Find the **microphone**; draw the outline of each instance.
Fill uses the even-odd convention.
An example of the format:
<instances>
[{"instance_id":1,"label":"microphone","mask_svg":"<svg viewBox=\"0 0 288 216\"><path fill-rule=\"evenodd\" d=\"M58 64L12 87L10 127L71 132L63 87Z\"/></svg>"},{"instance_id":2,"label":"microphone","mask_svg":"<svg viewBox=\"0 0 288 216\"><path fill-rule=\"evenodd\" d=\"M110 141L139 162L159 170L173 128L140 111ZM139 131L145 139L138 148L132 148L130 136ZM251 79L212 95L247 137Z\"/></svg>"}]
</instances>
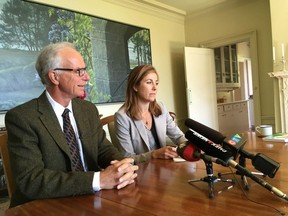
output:
<instances>
[{"instance_id":1,"label":"microphone","mask_svg":"<svg viewBox=\"0 0 288 216\"><path fill-rule=\"evenodd\" d=\"M197 148L192 144L188 142L189 143L183 143L178 146L176 152L177 150L178 155L187 161L189 161L193 162L198 161L201 159L205 160L209 162L212 162L226 166L226 163L220 159L214 157L208 156L210 155L203 154L199 151L201 150Z\"/></svg>"},{"instance_id":2,"label":"microphone","mask_svg":"<svg viewBox=\"0 0 288 216\"><path fill-rule=\"evenodd\" d=\"M241 154L246 154L250 155L252 163L252 164L254 167L265 175L267 175L271 178L273 178L280 167L280 164L274 160L265 155L261 153L256 153L258 154L254 155L242 149Z\"/></svg>"},{"instance_id":3,"label":"microphone","mask_svg":"<svg viewBox=\"0 0 288 216\"><path fill-rule=\"evenodd\" d=\"M233 160L232 152L223 148L221 145L217 144L214 143L205 137L195 131L191 129L185 133L185 137L192 143L207 154L207 155L218 158L226 162L230 159L232 158Z\"/></svg>"},{"instance_id":4,"label":"microphone","mask_svg":"<svg viewBox=\"0 0 288 216\"><path fill-rule=\"evenodd\" d=\"M241 154L240 155L245 157L251 159L252 163L254 167L265 175L267 175L271 178L273 178L278 170L280 166L280 164L274 160L265 155L261 153L258 153L255 155L249 152L245 151L242 147L246 142L248 140L242 138L240 135L236 134L236 135L231 136L224 139L223 143L223 147L226 149L230 149L233 153L234 158L239 153Z\"/></svg>"},{"instance_id":5,"label":"microphone","mask_svg":"<svg viewBox=\"0 0 288 216\"><path fill-rule=\"evenodd\" d=\"M180 156L184 159L188 161L196 161L200 160L200 158L194 154L197 152L200 153L200 151L199 149L195 147L196 146L190 143L181 143L177 148L177 150L176 150L179 156Z\"/></svg>"},{"instance_id":6,"label":"microphone","mask_svg":"<svg viewBox=\"0 0 288 216\"><path fill-rule=\"evenodd\" d=\"M244 150L243 147L248 139L242 137L238 134L234 134L230 136L226 137L221 134L221 133L198 122L188 118L185 122L185 125L194 131L196 131L209 139L215 143L222 144L223 148L231 152L234 159L236 159L239 154L245 158L250 158L254 167L265 175L268 175L271 179L275 176L280 166L280 164L272 159L263 154L259 153L255 155ZM216 155L211 155L216 157Z\"/></svg>"},{"instance_id":7,"label":"microphone","mask_svg":"<svg viewBox=\"0 0 288 216\"><path fill-rule=\"evenodd\" d=\"M229 160L228 163L231 166L237 169L238 171L244 175L249 177L257 183L264 187L265 188L279 197L284 199L287 200L288 200L288 196L278 189L262 179L261 179L254 175L249 171L240 165L235 161L233 160Z\"/></svg>"},{"instance_id":8,"label":"microphone","mask_svg":"<svg viewBox=\"0 0 288 216\"><path fill-rule=\"evenodd\" d=\"M224 136L219 132L200 123L194 120L188 118L188 119L185 120L185 125L191 129L199 133L208 138L213 142L218 144L222 143L225 138L225 136Z\"/></svg>"},{"instance_id":9,"label":"microphone","mask_svg":"<svg viewBox=\"0 0 288 216\"><path fill-rule=\"evenodd\" d=\"M185 133L185 137L192 143L207 154L211 156L216 157L222 160L227 164L235 168L241 173L244 175L249 177L257 183L259 184L271 192L282 198L286 200L288 200L288 198L286 194L285 194L281 191L268 183L262 179L261 179L254 175L249 171L245 168L237 163L237 162L233 160L232 152L223 148L219 145L214 143L205 137L195 131L191 130L189 130Z\"/></svg>"},{"instance_id":10,"label":"microphone","mask_svg":"<svg viewBox=\"0 0 288 216\"><path fill-rule=\"evenodd\" d=\"M238 151L243 147L246 142L246 138L245 140L237 134L229 137L227 138L219 132L200 123L194 120L188 118L185 122L185 125L191 129L201 134L209 139L213 142L218 144L222 144L223 142L229 144L227 143L231 144L223 147L227 147L224 149L228 149L232 151L232 156L233 154L234 159L236 159L238 155Z\"/></svg>"},{"instance_id":11,"label":"microphone","mask_svg":"<svg viewBox=\"0 0 288 216\"><path fill-rule=\"evenodd\" d=\"M222 142L222 144L225 149L228 149L233 152L232 153L235 160L237 158L239 153L241 153L245 144L247 140L247 138L244 138L242 137L238 134L234 134L225 138Z\"/></svg>"}]
</instances>

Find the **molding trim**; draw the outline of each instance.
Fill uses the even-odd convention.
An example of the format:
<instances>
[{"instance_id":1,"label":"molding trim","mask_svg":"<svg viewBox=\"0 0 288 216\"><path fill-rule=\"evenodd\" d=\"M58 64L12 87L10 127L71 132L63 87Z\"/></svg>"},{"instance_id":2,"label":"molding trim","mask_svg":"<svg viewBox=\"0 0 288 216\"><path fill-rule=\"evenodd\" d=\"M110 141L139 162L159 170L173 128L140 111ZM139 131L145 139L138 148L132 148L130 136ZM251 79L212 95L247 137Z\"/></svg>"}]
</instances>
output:
<instances>
[{"instance_id":1,"label":"molding trim","mask_svg":"<svg viewBox=\"0 0 288 216\"><path fill-rule=\"evenodd\" d=\"M117 5L144 13L164 19L166 19L180 24L184 24L186 13L187 12L178 9L159 2L152 0L105 0L105 2L108 2L112 4Z\"/></svg>"}]
</instances>

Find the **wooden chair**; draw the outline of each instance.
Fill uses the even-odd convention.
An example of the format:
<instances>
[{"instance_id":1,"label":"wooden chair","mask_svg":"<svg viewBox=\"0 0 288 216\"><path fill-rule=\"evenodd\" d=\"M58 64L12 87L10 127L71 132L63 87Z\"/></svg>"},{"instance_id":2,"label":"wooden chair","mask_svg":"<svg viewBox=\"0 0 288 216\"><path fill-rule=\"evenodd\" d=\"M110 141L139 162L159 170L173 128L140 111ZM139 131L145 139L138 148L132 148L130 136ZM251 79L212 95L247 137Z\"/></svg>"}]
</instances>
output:
<instances>
[{"instance_id":1,"label":"wooden chair","mask_svg":"<svg viewBox=\"0 0 288 216\"><path fill-rule=\"evenodd\" d=\"M170 111L169 113L173 120L174 121L176 122L176 113Z\"/></svg>"},{"instance_id":2,"label":"wooden chair","mask_svg":"<svg viewBox=\"0 0 288 216\"><path fill-rule=\"evenodd\" d=\"M15 185L14 180L12 176L12 171L10 165L10 161L8 149L7 142L8 137L7 133L2 133L4 134L0 134L0 149L1 155L4 171L5 176L6 180L9 197L10 199L15 190Z\"/></svg>"},{"instance_id":3,"label":"wooden chair","mask_svg":"<svg viewBox=\"0 0 288 216\"><path fill-rule=\"evenodd\" d=\"M118 141L116 137L115 130L114 119L115 121L114 115L110 115L100 119L102 123L103 126L107 125L108 130L111 140L111 141L116 148L117 146Z\"/></svg>"}]
</instances>

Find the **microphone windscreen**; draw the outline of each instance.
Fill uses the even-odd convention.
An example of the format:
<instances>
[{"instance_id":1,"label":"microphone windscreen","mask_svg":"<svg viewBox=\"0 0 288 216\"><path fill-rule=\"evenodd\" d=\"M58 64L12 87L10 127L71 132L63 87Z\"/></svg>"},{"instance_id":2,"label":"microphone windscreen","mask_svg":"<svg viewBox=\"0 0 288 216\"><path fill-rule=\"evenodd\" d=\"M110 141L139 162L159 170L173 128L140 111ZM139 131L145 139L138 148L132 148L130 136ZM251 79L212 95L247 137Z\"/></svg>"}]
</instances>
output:
<instances>
[{"instance_id":1,"label":"microphone windscreen","mask_svg":"<svg viewBox=\"0 0 288 216\"><path fill-rule=\"evenodd\" d=\"M190 143L182 143L184 144L180 144L177 148L177 152L179 156L180 156L187 161L196 161L200 160L200 157L195 157L194 154L196 152L200 152L200 149L196 148L196 146Z\"/></svg>"},{"instance_id":2,"label":"microphone windscreen","mask_svg":"<svg viewBox=\"0 0 288 216\"><path fill-rule=\"evenodd\" d=\"M218 144L222 143L225 138L225 136L224 136L219 132L200 123L194 120L188 118L188 119L185 120L185 125L191 129L195 131L204 136L213 142Z\"/></svg>"},{"instance_id":3,"label":"microphone windscreen","mask_svg":"<svg viewBox=\"0 0 288 216\"><path fill-rule=\"evenodd\" d=\"M219 145L214 143L213 142L194 131L189 130L185 133L185 137L192 143L197 147L203 151L208 155L218 158L224 161L226 161L232 158L232 152L223 148Z\"/></svg>"}]
</instances>

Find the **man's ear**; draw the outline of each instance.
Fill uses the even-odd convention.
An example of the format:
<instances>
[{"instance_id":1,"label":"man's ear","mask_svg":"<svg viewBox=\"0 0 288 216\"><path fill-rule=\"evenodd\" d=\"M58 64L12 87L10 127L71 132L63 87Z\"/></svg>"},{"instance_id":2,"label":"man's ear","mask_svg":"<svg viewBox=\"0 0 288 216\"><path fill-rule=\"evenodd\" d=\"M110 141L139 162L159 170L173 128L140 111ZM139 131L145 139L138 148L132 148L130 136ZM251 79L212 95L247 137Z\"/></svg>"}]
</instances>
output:
<instances>
[{"instance_id":1,"label":"man's ear","mask_svg":"<svg viewBox=\"0 0 288 216\"><path fill-rule=\"evenodd\" d=\"M48 76L50 80L54 85L58 85L59 83L58 78L59 80L59 77L57 73L54 71L52 70L48 72Z\"/></svg>"}]
</instances>

